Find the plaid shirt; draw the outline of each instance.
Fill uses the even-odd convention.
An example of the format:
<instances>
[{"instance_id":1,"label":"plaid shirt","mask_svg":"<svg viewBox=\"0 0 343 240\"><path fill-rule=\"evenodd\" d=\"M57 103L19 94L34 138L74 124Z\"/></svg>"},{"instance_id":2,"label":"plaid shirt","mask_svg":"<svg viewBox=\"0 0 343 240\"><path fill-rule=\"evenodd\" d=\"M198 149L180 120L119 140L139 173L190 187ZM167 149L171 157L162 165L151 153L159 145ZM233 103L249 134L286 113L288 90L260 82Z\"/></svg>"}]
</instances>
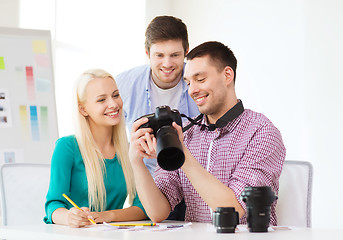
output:
<instances>
[{"instance_id":1,"label":"plaid shirt","mask_svg":"<svg viewBox=\"0 0 343 240\"><path fill-rule=\"evenodd\" d=\"M278 180L281 173L286 151L279 130L264 115L246 109L246 110L223 128L218 128L214 131L208 131L207 127L195 125L184 133L184 143L191 153L206 170L235 192L236 197L242 207L246 210L245 203L239 198L245 186L271 186L273 191L278 195L279 184ZM196 191L181 168L175 171L166 171L158 167L156 170L155 181L158 187L168 199L172 209L185 197L186 211L185 221L206 222L212 222L211 211L209 207ZM270 225L277 225L277 220L275 211L276 201L272 204ZM240 224L246 224L246 215L240 219ZM206 124L205 116L203 117L202 124Z\"/></svg>"}]
</instances>

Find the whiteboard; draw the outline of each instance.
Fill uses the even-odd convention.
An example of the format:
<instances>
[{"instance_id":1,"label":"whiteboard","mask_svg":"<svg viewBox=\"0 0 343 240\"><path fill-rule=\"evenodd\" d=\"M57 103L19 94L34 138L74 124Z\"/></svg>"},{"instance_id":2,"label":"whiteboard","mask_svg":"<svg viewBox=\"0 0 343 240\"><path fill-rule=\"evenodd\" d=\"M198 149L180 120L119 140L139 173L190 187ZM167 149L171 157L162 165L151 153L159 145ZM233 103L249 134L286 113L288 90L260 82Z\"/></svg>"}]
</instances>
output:
<instances>
[{"instance_id":1,"label":"whiteboard","mask_svg":"<svg viewBox=\"0 0 343 240\"><path fill-rule=\"evenodd\" d=\"M42 30L35 30L11 28L0 28L0 164L17 162L40 163L49 163L53 152L55 142L58 136L55 96L50 31Z\"/></svg>"}]
</instances>

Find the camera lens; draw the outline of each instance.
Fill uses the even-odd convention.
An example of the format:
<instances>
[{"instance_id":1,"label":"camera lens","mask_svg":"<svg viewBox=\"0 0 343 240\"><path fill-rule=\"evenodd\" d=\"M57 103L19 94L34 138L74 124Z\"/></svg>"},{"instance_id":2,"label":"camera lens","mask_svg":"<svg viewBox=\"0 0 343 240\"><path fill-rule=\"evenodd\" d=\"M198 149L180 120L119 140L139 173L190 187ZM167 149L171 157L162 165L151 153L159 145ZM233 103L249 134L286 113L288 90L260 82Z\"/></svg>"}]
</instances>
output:
<instances>
[{"instance_id":1,"label":"camera lens","mask_svg":"<svg viewBox=\"0 0 343 240\"><path fill-rule=\"evenodd\" d=\"M267 232L270 222L270 211L271 205L277 198L272 190L270 186L264 186L262 187L245 187L245 188L241 195L241 199L246 203L247 213L247 219L248 227L250 232Z\"/></svg>"},{"instance_id":2,"label":"camera lens","mask_svg":"<svg viewBox=\"0 0 343 240\"><path fill-rule=\"evenodd\" d=\"M213 215L213 225L216 227L217 233L234 233L235 229L239 222L239 219L238 212L235 211L235 208L231 207L217 207L215 212L214 210Z\"/></svg>"},{"instance_id":3,"label":"camera lens","mask_svg":"<svg viewBox=\"0 0 343 240\"><path fill-rule=\"evenodd\" d=\"M157 154L157 161L160 167L166 170L171 171L175 170L179 168L184 164L185 158L181 143L178 136L176 129L170 126L163 126L156 132L157 148L156 150Z\"/></svg>"}]
</instances>

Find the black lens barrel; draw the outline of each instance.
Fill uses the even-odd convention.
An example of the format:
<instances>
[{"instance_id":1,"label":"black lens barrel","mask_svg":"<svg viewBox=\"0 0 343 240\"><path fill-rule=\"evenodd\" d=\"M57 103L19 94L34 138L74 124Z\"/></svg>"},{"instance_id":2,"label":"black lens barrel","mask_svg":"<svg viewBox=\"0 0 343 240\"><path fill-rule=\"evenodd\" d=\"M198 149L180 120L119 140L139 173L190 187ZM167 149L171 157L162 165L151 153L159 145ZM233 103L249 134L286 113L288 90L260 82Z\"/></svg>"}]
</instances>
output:
<instances>
[{"instance_id":1,"label":"black lens barrel","mask_svg":"<svg viewBox=\"0 0 343 240\"><path fill-rule=\"evenodd\" d=\"M157 161L160 167L166 170L171 171L176 170L182 166L185 160L185 156L182 147L182 145L179 139L176 129L171 126L163 126L157 131L156 136L157 144L156 148L157 157Z\"/></svg>"},{"instance_id":2,"label":"black lens barrel","mask_svg":"<svg viewBox=\"0 0 343 240\"><path fill-rule=\"evenodd\" d=\"M234 233L235 229L239 222L239 217L238 212L235 211L235 208L231 207L218 207L217 206L216 211L213 212L212 217L212 221L214 226L215 226L217 233Z\"/></svg>"},{"instance_id":3,"label":"black lens barrel","mask_svg":"<svg viewBox=\"0 0 343 240\"><path fill-rule=\"evenodd\" d=\"M241 199L245 202L247 210L247 219L248 227L250 232L267 232L270 222L270 213L271 205L277 198L272 190L270 186L262 186L260 187L245 187L245 188L241 195Z\"/></svg>"}]
</instances>

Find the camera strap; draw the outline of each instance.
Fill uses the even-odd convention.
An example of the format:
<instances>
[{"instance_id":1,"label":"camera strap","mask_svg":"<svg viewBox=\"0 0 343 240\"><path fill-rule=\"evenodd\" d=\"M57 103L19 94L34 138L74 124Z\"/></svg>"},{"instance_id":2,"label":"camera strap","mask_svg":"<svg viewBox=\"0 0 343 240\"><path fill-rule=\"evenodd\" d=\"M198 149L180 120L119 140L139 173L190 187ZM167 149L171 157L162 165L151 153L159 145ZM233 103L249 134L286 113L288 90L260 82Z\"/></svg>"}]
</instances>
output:
<instances>
[{"instance_id":1,"label":"camera strap","mask_svg":"<svg viewBox=\"0 0 343 240\"><path fill-rule=\"evenodd\" d=\"M203 118L203 114L198 115L195 119L193 119L189 117L184 114L181 114L182 117L186 117L191 123L188 125L182 128L183 133L184 132L188 130L188 129L194 125L198 125L200 126L203 124L200 124L201 119Z\"/></svg>"},{"instance_id":2,"label":"camera strap","mask_svg":"<svg viewBox=\"0 0 343 240\"><path fill-rule=\"evenodd\" d=\"M191 123L183 128L183 132L187 131L188 129L194 125L202 126L207 127L209 131L213 131L217 128L221 128L225 126L231 121L233 120L240 115L244 111L244 107L241 100L239 100L237 104L228 111L220 118L217 120L215 124L211 124L207 125L199 123L202 121L203 115L203 114L198 115L195 119L191 119L191 118L183 114L181 114L182 117L186 117Z\"/></svg>"}]
</instances>

